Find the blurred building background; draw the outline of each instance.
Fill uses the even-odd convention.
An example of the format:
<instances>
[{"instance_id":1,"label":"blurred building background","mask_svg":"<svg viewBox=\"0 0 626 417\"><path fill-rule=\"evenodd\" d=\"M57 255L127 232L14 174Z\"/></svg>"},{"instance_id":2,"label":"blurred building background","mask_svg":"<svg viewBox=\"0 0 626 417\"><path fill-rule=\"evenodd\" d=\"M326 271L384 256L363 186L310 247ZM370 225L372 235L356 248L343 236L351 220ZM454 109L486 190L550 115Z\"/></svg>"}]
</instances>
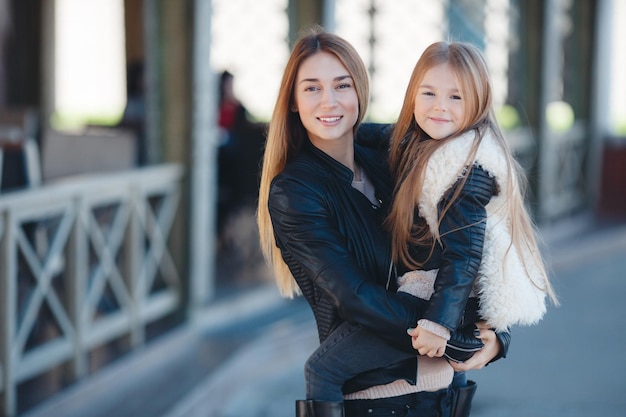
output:
<instances>
[{"instance_id":1,"label":"blurred building background","mask_svg":"<svg viewBox=\"0 0 626 417\"><path fill-rule=\"evenodd\" d=\"M498 114L516 155L527 170L532 183L528 202L538 223L545 227L582 215L609 222L626 220L626 49L617 42L625 36L626 2L615 0L315 0L0 0L0 416L14 416L36 407L76 383L95 376L109 364L194 321L210 320L213 305L273 283L258 248L254 214L258 174L266 124L269 120L290 46L300 30L316 22L353 43L370 69L372 99L367 120L391 123L399 110L412 68L426 45L442 39L471 41L484 49L494 78ZM224 70L231 74L236 111L222 112L220 80Z\"/></svg>"}]
</instances>

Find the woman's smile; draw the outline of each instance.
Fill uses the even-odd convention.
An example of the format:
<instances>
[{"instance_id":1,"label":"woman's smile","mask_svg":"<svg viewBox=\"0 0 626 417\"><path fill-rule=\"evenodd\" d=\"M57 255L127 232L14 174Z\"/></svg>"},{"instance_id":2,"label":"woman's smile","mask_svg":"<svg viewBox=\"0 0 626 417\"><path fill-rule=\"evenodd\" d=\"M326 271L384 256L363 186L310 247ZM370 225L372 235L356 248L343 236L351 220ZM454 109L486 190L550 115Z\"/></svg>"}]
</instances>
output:
<instances>
[{"instance_id":1,"label":"woman's smile","mask_svg":"<svg viewBox=\"0 0 626 417\"><path fill-rule=\"evenodd\" d=\"M318 117L318 119L322 122L326 124L334 124L339 121L342 117L343 116L324 116L322 117Z\"/></svg>"}]
</instances>

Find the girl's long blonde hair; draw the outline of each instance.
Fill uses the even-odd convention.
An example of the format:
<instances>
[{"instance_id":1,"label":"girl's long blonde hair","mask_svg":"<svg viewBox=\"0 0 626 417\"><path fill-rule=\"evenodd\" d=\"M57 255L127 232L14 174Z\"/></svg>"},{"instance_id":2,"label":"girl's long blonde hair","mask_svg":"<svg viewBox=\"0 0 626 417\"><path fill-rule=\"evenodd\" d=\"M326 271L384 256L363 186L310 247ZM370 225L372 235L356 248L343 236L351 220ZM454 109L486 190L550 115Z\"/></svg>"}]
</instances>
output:
<instances>
[{"instance_id":1,"label":"girl's long blonde hair","mask_svg":"<svg viewBox=\"0 0 626 417\"><path fill-rule=\"evenodd\" d=\"M366 67L355 49L344 39L336 35L326 32L320 26L315 26L300 36L293 48L284 71L277 99L269 126L265 147L259 192L257 216L261 248L267 262L273 269L278 288L283 296L292 297L300 291L276 244L273 228L268 208L270 185L272 181L297 154L307 139L307 132L302 124L298 113L291 110L295 107L294 94L295 84L298 71L303 61L316 54L324 52L334 55L346 68L353 80L359 103L359 115L353 131L355 131L366 113L369 96L369 83Z\"/></svg>"},{"instance_id":2,"label":"girl's long blonde hair","mask_svg":"<svg viewBox=\"0 0 626 417\"><path fill-rule=\"evenodd\" d=\"M465 166L471 166L483 136L488 130L493 134L503 151L510 174L507 179L506 196L509 208L511 244L530 253L533 259L521 261L535 263L541 272L543 283L542 287L556 304L556 299L548 278L537 242L536 228L525 206L526 178L523 169L513 157L497 122L493 108L492 88L488 68L481 51L473 45L461 42L437 42L428 47L417 62L410 79L400 114L392 136L390 155L390 163L395 184L394 199L386 224L391 232L393 259L413 269L419 269L427 259L417 260L411 255L410 246L430 247L431 256L439 238L438 230L431 232L426 222L419 219L416 211L423 186L426 166L432 154L449 140L470 129L476 131L476 138ZM465 118L459 131L451 137L441 140L423 140L429 137L415 121L414 110L418 89L427 71L441 64L447 64L454 74L465 105ZM460 185L443 208L439 221L457 198L470 170L466 169Z\"/></svg>"}]
</instances>

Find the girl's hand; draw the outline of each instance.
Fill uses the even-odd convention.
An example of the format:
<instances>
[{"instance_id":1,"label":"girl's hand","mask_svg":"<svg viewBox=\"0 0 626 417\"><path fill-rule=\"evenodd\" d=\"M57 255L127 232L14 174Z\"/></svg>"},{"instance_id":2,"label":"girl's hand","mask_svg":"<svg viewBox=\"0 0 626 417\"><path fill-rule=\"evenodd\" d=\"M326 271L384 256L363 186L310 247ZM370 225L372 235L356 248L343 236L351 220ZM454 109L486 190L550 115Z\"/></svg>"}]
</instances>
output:
<instances>
[{"instance_id":1,"label":"girl's hand","mask_svg":"<svg viewBox=\"0 0 626 417\"><path fill-rule=\"evenodd\" d=\"M482 340L484 344L484 347L473 355L470 359L463 363L456 363L450 360L449 362L455 371L464 371L481 369L485 366L498 354L500 347L495 332L489 329L481 328L478 338Z\"/></svg>"},{"instance_id":2,"label":"girl's hand","mask_svg":"<svg viewBox=\"0 0 626 417\"><path fill-rule=\"evenodd\" d=\"M444 354L446 346L446 339L418 326L414 329L408 329L407 332L412 338L412 346L418 351L420 355L425 355L431 357L440 357Z\"/></svg>"}]
</instances>

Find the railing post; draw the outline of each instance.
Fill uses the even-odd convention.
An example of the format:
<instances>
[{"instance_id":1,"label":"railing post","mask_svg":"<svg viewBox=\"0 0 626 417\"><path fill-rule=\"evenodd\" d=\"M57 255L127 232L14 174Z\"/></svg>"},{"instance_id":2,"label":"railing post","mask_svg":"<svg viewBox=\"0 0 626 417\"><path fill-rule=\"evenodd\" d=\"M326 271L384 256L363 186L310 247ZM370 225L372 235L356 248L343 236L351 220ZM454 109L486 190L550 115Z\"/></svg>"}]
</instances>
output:
<instances>
[{"instance_id":1,"label":"railing post","mask_svg":"<svg viewBox=\"0 0 626 417\"><path fill-rule=\"evenodd\" d=\"M211 43L211 2L195 0L194 4L193 67L193 88L192 151L190 178L190 192L191 198L188 205L190 216L189 236L188 277L185 290L188 301L188 309L192 317L215 295L215 227L217 192L217 175L216 166L218 134L216 121L217 105L216 77L206 67L210 59Z\"/></svg>"},{"instance_id":2,"label":"railing post","mask_svg":"<svg viewBox=\"0 0 626 417\"><path fill-rule=\"evenodd\" d=\"M16 246L14 240L14 229L10 210L6 210L0 217L0 325L0 363L2 371L2 379L0 387L3 395L1 409L5 417L13 417L16 413L16 395L15 358L13 352L13 344L15 336L17 292L16 285L17 285Z\"/></svg>"},{"instance_id":3,"label":"railing post","mask_svg":"<svg viewBox=\"0 0 626 417\"><path fill-rule=\"evenodd\" d=\"M88 354L85 344L86 337L85 320L85 311L86 281L88 272L87 263L87 253L88 243L86 235L86 216L84 202L82 198L76 198L72 207L75 212L74 221L66 249L67 273L67 287L68 313L74 327L74 338L73 342L74 356L70 366L74 378L80 378L86 375L88 371L88 364L87 360Z\"/></svg>"},{"instance_id":4,"label":"railing post","mask_svg":"<svg viewBox=\"0 0 626 417\"><path fill-rule=\"evenodd\" d=\"M126 258L124 266L123 264L124 271L132 301L130 308L130 344L133 348L144 344L145 334L141 315L143 307L145 292L145 269L142 264L145 264L144 260L146 255L145 243L142 237L140 216L145 215L146 209L144 199L140 192L139 187L135 186L131 188L129 195L130 215L126 235L124 239L123 248Z\"/></svg>"}]
</instances>

